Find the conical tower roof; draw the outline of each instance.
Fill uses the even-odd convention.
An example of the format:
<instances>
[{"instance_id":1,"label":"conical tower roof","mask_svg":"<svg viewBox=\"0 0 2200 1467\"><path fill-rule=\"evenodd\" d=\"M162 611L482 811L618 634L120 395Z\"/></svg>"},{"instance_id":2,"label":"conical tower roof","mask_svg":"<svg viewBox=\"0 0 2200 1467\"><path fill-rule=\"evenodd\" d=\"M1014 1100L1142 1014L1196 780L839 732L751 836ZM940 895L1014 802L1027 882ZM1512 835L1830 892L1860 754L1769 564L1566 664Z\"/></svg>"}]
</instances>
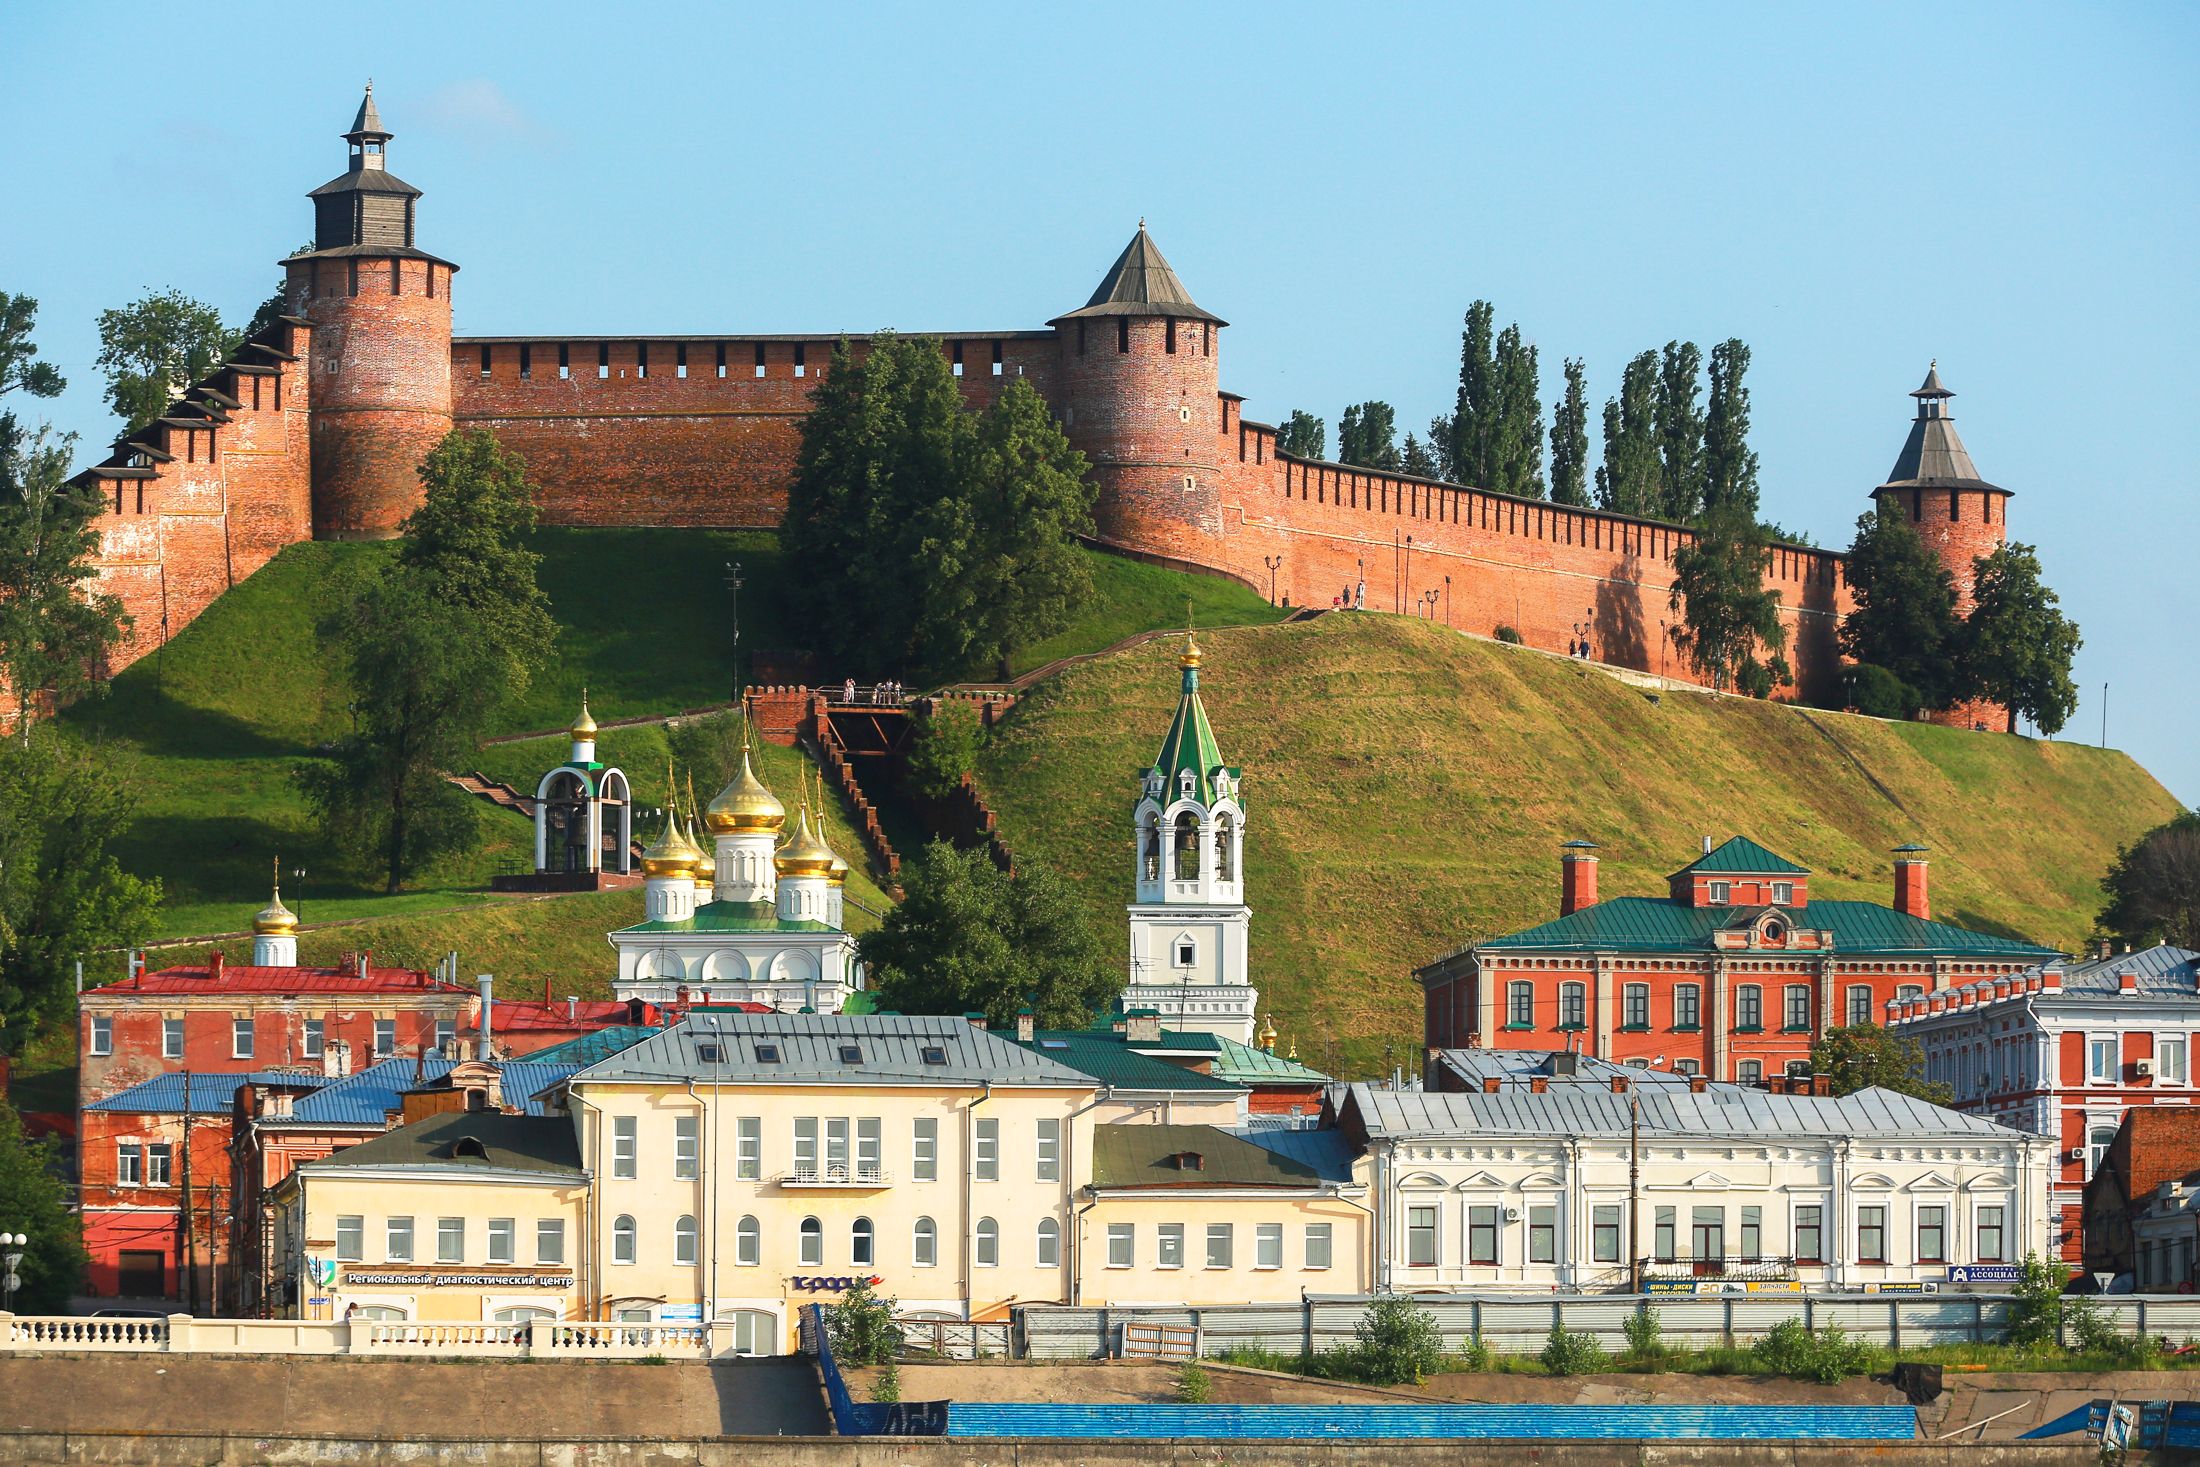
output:
<instances>
[{"instance_id":1,"label":"conical tower roof","mask_svg":"<svg viewBox=\"0 0 2200 1467\"><path fill-rule=\"evenodd\" d=\"M1198 670L1203 656L1194 636L1189 630L1179 664L1182 675L1179 706L1153 766L1164 776L1164 803L1180 797L1183 773L1192 775L1192 797L1204 804L1212 803L1217 796L1212 777L1226 766L1198 692ZM1242 802L1242 795L1232 795Z\"/></svg>"},{"instance_id":2,"label":"conical tower roof","mask_svg":"<svg viewBox=\"0 0 2200 1467\"><path fill-rule=\"evenodd\" d=\"M1060 317L1056 321L1109 316L1169 317L1227 324L1219 317L1198 306L1156 246L1141 220L1136 234L1115 261L1085 306Z\"/></svg>"},{"instance_id":3,"label":"conical tower roof","mask_svg":"<svg viewBox=\"0 0 2200 1467\"><path fill-rule=\"evenodd\" d=\"M1918 401L1918 413L1892 471L1880 488L1954 488L1999 489L1980 476L1945 406L1955 393L1943 385L1934 362L1922 386L1909 394Z\"/></svg>"},{"instance_id":4,"label":"conical tower roof","mask_svg":"<svg viewBox=\"0 0 2200 1467\"><path fill-rule=\"evenodd\" d=\"M374 98L371 79L366 84L363 98L351 128L344 136L354 141L369 137L385 140L392 135L383 127Z\"/></svg>"}]
</instances>

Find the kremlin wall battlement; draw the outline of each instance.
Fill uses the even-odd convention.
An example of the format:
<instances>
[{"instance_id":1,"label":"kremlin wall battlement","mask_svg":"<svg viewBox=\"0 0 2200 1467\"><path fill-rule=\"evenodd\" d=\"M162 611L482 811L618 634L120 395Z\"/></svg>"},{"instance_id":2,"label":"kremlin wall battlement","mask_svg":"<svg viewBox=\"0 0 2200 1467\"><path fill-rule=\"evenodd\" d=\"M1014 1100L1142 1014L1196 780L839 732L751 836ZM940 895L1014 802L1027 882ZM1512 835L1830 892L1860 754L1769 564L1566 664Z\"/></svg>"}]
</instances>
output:
<instances>
[{"instance_id":1,"label":"kremlin wall battlement","mask_svg":"<svg viewBox=\"0 0 2200 1467\"><path fill-rule=\"evenodd\" d=\"M370 93L350 133L351 170L316 191L317 246L284 262L291 314L83 476L111 503L101 527L100 581L136 619L118 667L160 645L227 588L295 539L389 537L419 500L418 461L451 426L488 429L527 463L547 525L773 527L780 521L811 391L830 362L835 336L452 337L450 300L458 267L414 247L417 190L386 173L383 130ZM1274 427L1248 419L1218 380L1222 320L1195 304L1142 225L1086 305L1036 329L938 334L968 404L983 408L1014 378L1037 389L1094 468L1098 540L1127 552L1221 571L1295 605L1324 606L1364 584L1367 609L1417 614L1486 635L1511 626L1528 645L1563 652L1586 625L1594 659L1688 680L1691 674L1669 638L1674 552L1693 537L1680 526L1279 454ZM1977 479L1950 425L1936 373L1919 392L1920 417L1884 494L1910 511L1948 563L1967 606L1973 556L2002 543L2008 493ZM1777 546L1765 582L1780 594L1799 695L1822 693L1839 662L1834 633L1850 602L1838 552ZM1959 719L2000 716L1974 704Z\"/></svg>"}]
</instances>

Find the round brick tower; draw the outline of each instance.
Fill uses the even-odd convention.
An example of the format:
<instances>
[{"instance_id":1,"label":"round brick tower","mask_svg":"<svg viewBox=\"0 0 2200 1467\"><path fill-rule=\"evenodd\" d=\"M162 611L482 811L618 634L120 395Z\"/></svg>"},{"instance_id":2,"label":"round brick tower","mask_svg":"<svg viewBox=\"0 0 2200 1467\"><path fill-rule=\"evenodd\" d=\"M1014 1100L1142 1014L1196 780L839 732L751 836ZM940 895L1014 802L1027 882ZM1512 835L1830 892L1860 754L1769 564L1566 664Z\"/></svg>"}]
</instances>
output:
<instances>
[{"instance_id":1,"label":"round brick tower","mask_svg":"<svg viewBox=\"0 0 2200 1467\"><path fill-rule=\"evenodd\" d=\"M452 427L450 290L457 266L414 247L417 189L387 171L384 151L391 135L381 124L370 84L350 131L347 172L310 193L315 205L315 247L284 262L290 311L312 320L312 498L314 535L326 539L390 538L422 499L418 464Z\"/></svg>"},{"instance_id":2,"label":"round brick tower","mask_svg":"<svg viewBox=\"0 0 2200 1467\"><path fill-rule=\"evenodd\" d=\"M2011 492L1982 479L1959 436L1946 404L1955 394L1943 385L1934 362L1922 386L1910 394L1917 402L1917 416L1888 480L1872 492L1880 507L1897 506L1946 566L1953 580L1958 613L1968 616L1973 606L1975 561L2001 547L2006 541L2006 514ZM1934 721L1961 727L2006 727L2009 713L1998 705L1981 701L1963 704L1933 715Z\"/></svg>"},{"instance_id":3,"label":"round brick tower","mask_svg":"<svg viewBox=\"0 0 2200 1467\"><path fill-rule=\"evenodd\" d=\"M1055 404L1069 440L1092 460L1098 493L1095 513L1099 537L1126 548L1211 562L1217 557L1214 542L1222 533L1220 509L1221 410L1218 389L1219 336L1226 322L1195 304L1140 222L1140 227L1085 306L1049 322L1057 332L1061 363Z\"/></svg>"}]
</instances>

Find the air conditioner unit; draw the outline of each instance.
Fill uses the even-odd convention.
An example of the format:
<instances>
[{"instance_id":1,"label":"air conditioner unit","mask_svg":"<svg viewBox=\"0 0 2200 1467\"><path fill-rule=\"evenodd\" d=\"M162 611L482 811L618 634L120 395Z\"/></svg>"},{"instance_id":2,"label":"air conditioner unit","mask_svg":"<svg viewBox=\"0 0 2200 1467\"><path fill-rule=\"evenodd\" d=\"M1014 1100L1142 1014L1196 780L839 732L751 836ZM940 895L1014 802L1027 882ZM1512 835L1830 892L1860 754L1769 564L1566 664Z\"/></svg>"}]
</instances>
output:
<instances>
[{"instance_id":1,"label":"air conditioner unit","mask_svg":"<svg viewBox=\"0 0 2200 1467\"><path fill-rule=\"evenodd\" d=\"M2154 1073L2154 1063L2152 1059L2141 1058L2134 1061L2135 1076L2142 1079L2151 1078Z\"/></svg>"},{"instance_id":2,"label":"air conditioner unit","mask_svg":"<svg viewBox=\"0 0 2200 1467\"><path fill-rule=\"evenodd\" d=\"M2074 1163L2083 1161L2086 1156L2086 1148L2078 1147L2068 1151L2066 1159Z\"/></svg>"},{"instance_id":3,"label":"air conditioner unit","mask_svg":"<svg viewBox=\"0 0 2200 1467\"><path fill-rule=\"evenodd\" d=\"M1506 1205L1503 1211L1504 1218L1508 1222L1514 1222L1519 1220L1520 1212L1516 1206Z\"/></svg>"}]
</instances>

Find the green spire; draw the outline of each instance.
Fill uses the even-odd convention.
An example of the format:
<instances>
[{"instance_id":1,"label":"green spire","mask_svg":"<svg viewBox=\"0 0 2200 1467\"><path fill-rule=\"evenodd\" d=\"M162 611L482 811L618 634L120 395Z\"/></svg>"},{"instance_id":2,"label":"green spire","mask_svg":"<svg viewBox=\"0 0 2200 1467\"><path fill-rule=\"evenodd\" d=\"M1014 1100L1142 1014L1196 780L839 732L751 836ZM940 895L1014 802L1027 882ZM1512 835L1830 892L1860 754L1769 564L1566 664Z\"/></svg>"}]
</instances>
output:
<instances>
[{"instance_id":1,"label":"green spire","mask_svg":"<svg viewBox=\"0 0 2200 1467\"><path fill-rule=\"evenodd\" d=\"M1179 706L1153 767L1164 775L1163 804L1180 798L1183 773L1188 772L1193 776L1193 797L1203 804L1211 804L1217 797L1213 778L1219 771L1229 774L1234 785L1239 771L1227 767L1198 693L1198 671L1202 655L1193 635L1188 629L1184 650L1179 659L1182 679ZM1241 792L1232 795L1242 803Z\"/></svg>"}]
</instances>

